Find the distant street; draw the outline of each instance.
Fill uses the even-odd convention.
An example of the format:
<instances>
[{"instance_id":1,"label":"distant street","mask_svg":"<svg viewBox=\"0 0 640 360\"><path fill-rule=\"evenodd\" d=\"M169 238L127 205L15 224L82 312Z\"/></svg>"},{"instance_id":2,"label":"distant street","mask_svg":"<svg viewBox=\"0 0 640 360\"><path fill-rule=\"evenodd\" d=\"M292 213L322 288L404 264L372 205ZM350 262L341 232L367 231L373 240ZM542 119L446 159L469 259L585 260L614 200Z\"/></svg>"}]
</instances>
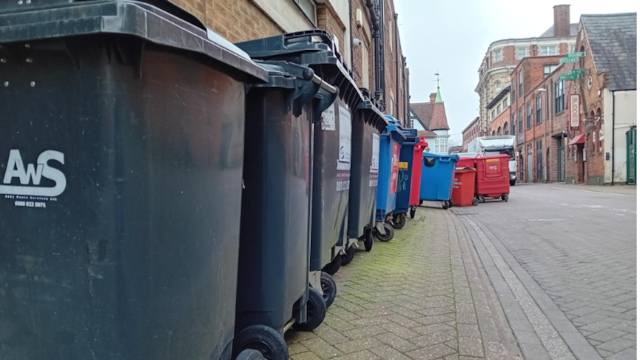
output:
<instances>
[{"instance_id":1,"label":"distant street","mask_svg":"<svg viewBox=\"0 0 640 360\"><path fill-rule=\"evenodd\" d=\"M563 185L519 185L512 187L509 202L484 203L474 207L452 209L458 218L462 218L494 287L525 359L636 359L636 203L635 188L569 186Z\"/></svg>"}]
</instances>

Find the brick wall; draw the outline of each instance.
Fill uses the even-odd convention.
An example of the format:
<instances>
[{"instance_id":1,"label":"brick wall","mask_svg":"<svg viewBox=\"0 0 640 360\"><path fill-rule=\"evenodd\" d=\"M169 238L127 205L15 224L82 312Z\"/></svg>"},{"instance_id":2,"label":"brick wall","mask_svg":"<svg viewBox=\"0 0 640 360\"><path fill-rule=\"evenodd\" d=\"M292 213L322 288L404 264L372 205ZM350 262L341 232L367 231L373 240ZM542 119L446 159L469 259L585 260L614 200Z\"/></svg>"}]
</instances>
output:
<instances>
[{"instance_id":1,"label":"brick wall","mask_svg":"<svg viewBox=\"0 0 640 360\"><path fill-rule=\"evenodd\" d=\"M339 42L338 47L340 54L345 54L345 46L349 46L351 44L345 44L343 40L346 29L346 26L342 22L329 2L317 4L317 12L318 28L323 29L336 36Z\"/></svg>"},{"instance_id":2,"label":"brick wall","mask_svg":"<svg viewBox=\"0 0 640 360\"><path fill-rule=\"evenodd\" d=\"M353 63L353 69L354 79L359 87L364 87L363 70L363 58L365 55L368 59L368 89L373 91L375 87L374 78L374 46L372 38L371 21L370 15L368 9L364 0L351 0L352 12L352 35L354 39L358 39L362 41L362 45L354 46L352 55ZM356 18L358 8L362 14L362 27L356 24Z\"/></svg>"}]
</instances>

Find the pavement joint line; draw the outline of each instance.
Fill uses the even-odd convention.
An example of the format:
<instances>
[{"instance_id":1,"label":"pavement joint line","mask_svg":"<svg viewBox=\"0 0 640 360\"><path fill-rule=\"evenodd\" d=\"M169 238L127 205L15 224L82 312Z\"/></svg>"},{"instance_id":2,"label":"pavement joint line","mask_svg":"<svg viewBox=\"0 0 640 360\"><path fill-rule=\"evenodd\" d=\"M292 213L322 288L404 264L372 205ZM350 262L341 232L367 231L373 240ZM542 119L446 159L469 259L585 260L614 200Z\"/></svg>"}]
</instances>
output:
<instances>
[{"instance_id":1,"label":"pavement joint line","mask_svg":"<svg viewBox=\"0 0 640 360\"><path fill-rule=\"evenodd\" d=\"M525 287L484 232L473 220L466 218L485 246L493 261L505 280L535 331L549 355L553 360L576 359L569 347L551 324L550 321Z\"/></svg>"},{"instance_id":2,"label":"pavement joint line","mask_svg":"<svg viewBox=\"0 0 640 360\"><path fill-rule=\"evenodd\" d=\"M635 194L626 194L611 192L602 191L598 191L583 189L573 189L558 187L551 186L551 188L560 190L571 191L578 191L594 193L599 193L613 195L624 196L628 196L637 197L637 195Z\"/></svg>"}]
</instances>

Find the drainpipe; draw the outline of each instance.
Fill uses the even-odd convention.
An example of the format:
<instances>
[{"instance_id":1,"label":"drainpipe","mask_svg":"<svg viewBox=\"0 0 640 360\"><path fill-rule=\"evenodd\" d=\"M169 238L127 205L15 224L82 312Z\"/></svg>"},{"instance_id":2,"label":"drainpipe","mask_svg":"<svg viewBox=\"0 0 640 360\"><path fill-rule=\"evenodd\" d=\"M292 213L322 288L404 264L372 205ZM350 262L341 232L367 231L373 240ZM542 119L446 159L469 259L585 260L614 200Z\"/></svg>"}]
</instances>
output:
<instances>
[{"instance_id":1,"label":"drainpipe","mask_svg":"<svg viewBox=\"0 0 640 360\"><path fill-rule=\"evenodd\" d=\"M400 102L399 93L399 82L398 59L398 30L397 21L398 15L396 12L394 15L394 29L395 61L396 93L395 100L396 98L396 109L395 113L398 118L400 118L399 106Z\"/></svg>"},{"instance_id":2,"label":"drainpipe","mask_svg":"<svg viewBox=\"0 0 640 360\"><path fill-rule=\"evenodd\" d=\"M381 96L381 89L380 66L380 55L379 51L380 47L380 35L381 31L380 24L380 20L373 0L366 0L366 5L369 11L372 23L372 28L374 47L373 45L374 65L374 96L376 100Z\"/></svg>"},{"instance_id":3,"label":"drainpipe","mask_svg":"<svg viewBox=\"0 0 640 360\"><path fill-rule=\"evenodd\" d=\"M349 27L350 33L350 43L349 45L351 50L350 55L351 53L350 60L350 70L353 71L354 67L354 53L353 38L354 40L353 33L353 24L351 18L352 20L352 1L349 1L349 15L350 29Z\"/></svg>"},{"instance_id":4,"label":"drainpipe","mask_svg":"<svg viewBox=\"0 0 640 360\"><path fill-rule=\"evenodd\" d=\"M615 91L611 91L613 99L612 112L612 145L611 162L612 160L611 169L612 167L611 172L612 179L611 186L614 186L615 163Z\"/></svg>"},{"instance_id":5,"label":"drainpipe","mask_svg":"<svg viewBox=\"0 0 640 360\"><path fill-rule=\"evenodd\" d=\"M385 46L386 41L385 16L385 7L384 0L380 0L380 47L379 51L380 59L380 72L381 86L382 100L385 112L387 111L386 106L386 66Z\"/></svg>"}]
</instances>

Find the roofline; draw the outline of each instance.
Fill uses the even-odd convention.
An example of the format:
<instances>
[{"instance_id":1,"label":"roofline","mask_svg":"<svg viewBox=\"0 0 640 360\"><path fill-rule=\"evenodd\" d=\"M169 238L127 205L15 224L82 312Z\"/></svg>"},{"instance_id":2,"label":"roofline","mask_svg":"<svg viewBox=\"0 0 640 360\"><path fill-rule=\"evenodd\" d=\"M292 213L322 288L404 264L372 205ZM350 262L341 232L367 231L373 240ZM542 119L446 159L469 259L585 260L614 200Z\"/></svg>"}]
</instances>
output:
<instances>
[{"instance_id":1,"label":"roofline","mask_svg":"<svg viewBox=\"0 0 640 360\"><path fill-rule=\"evenodd\" d=\"M489 109L499 102L504 96L510 92L511 88L511 87L509 84L507 87L503 88L499 94L486 106L486 109Z\"/></svg>"},{"instance_id":2,"label":"roofline","mask_svg":"<svg viewBox=\"0 0 640 360\"><path fill-rule=\"evenodd\" d=\"M415 116L415 117L424 129L425 130L431 131L424 123L422 119L420 117L415 111L412 107L410 102L409 107L409 116L411 120L411 115ZM421 103L413 103L416 104L423 104Z\"/></svg>"},{"instance_id":3,"label":"roofline","mask_svg":"<svg viewBox=\"0 0 640 360\"><path fill-rule=\"evenodd\" d=\"M470 128L473 124L475 122L480 120L480 118L481 117L477 116L461 131L464 132Z\"/></svg>"},{"instance_id":4,"label":"roofline","mask_svg":"<svg viewBox=\"0 0 640 360\"><path fill-rule=\"evenodd\" d=\"M605 17L620 16L637 15L637 12L627 12L623 13L619 13L601 14L581 14L581 18L584 17Z\"/></svg>"}]
</instances>

